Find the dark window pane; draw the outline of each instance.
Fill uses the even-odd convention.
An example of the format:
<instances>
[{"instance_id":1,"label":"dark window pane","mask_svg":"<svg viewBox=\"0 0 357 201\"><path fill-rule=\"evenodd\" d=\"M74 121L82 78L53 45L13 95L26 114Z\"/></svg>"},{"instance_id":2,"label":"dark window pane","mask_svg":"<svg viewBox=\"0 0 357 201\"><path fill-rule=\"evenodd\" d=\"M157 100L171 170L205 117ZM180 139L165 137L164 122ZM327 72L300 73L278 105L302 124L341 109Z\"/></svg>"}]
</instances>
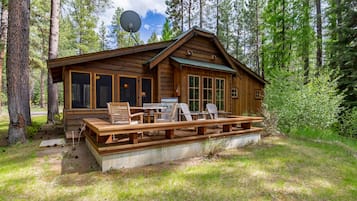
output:
<instances>
[{"instance_id":1,"label":"dark window pane","mask_svg":"<svg viewBox=\"0 0 357 201\"><path fill-rule=\"evenodd\" d=\"M142 81L142 103L151 103L152 101L151 93L152 93L151 91L152 83L151 79L147 79L143 78Z\"/></svg>"},{"instance_id":2,"label":"dark window pane","mask_svg":"<svg viewBox=\"0 0 357 201\"><path fill-rule=\"evenodd\" d=\"M136 94L136 78L120 77L120 101L123 102L129 102L130 106L136 106L137 95Z\"/></svg>"},{"instance_id":3,"label":"dark window pane","mask_svg":"<svg viewBox=\"0 0 357 201\"><path fill-rule=\"evenodd\" d=\"M90 74L88 73L84 73L72 72L71 74L71 78L72 88L71 86L72 92L72 108L90 108Z\"/></svg>"},{"instance_id":4,"label":"dark window pane","mask_svg":"<svg viewBox=\"0 0 357 201\"><path fill-rule=\"evenodd\" d=\"M105 108L107 107L107 103L112 101L112 76L110 75L96 75L96 108Z\"/></svg>"}]
</instances>

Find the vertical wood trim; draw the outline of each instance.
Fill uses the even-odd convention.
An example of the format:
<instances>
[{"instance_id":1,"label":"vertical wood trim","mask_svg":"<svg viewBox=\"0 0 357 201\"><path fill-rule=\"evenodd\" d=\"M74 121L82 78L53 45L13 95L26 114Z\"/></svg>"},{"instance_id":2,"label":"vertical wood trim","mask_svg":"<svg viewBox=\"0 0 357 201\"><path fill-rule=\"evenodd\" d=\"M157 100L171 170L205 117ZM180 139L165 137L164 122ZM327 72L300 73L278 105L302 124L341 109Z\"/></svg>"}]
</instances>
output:
<instances>
[{"instance_id":1,"label":"vertical wood trim","mask_svg":"<svg viewBox=\"0 0 357 201\"><path fill-rule=\"evenodd\" d=\"M72 71L70 69L69 74L69 84L68 89L69 93L68 95L69 109L72 109L72 74L71 76Z\"/></svg>"},{"instance_id":2,"label":"vertical wood trim","mask_svg":"<svg viewBox=\"0 0 357 201\"><path fill-rule=\"evenodd\" d=\"M70 80L67 79L70 79L70 73L68 76L69 71L65 71L66 76L67 75L64 80L65 80L63 84L64 94L64 109L70 109L71 107L69 100L69 96L70 92L69 88L70 84Z\"/></svg>"},{"instance_id":3,"label":"vertical wood trim","mask_svg":"<svg viewBox=\"0 0 357 201\"><path fill-rule=\"evenodd\" d=\"M96 77L94 76L93 75L90 79L91 84L90 85L90 94L93 94L93 96L90 96L91 103L89 104L91 105L90 108L92 109L96 108ZM95 75L95 73L92 74Z\"/></svg>"},{"instance_id":4,"label":"vertical wood trim","mask_svg":"<svg viewBox=\"0 0 357 201\"><path fill-rule=\"evenodd\" d=\"M161 75L160 77L161 73L161 69L160 65L161 64L157 65L157 91L158 89L157 94L157 99L158 97L157 101L159 102L161 99Z\"/></svg>"}]
</instances>

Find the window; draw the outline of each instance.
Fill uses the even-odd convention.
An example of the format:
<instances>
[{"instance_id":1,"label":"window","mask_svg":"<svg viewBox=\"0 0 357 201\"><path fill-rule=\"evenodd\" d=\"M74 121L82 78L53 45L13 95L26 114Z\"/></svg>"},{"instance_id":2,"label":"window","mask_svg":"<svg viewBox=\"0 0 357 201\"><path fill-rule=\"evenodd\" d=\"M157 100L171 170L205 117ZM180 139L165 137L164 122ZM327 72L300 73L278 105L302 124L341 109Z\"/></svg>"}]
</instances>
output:
<instances>
[{"instance_id":1,"label":"window","mask_svg":"<svg viewBox=\"0 0 357 201\"><path fill-rule=\"evenodd\" d=\"M189 82L189 92L188 101L189 107L191 111L198 111L200 110L199 106L200 102L200 80L199 82L200 78L201 77L197 76L190 75L188 76Z\"/></svg>"},{"instance_id":2,"label":"window","mask_svg":"<svg viewBox=\"0 0 357 201\"><path fill-rule=\"evenodd\" d=\"M151 103L152 101L152 80L149 78L142 78L142 90L141 94L142 98L142 103Z\"/></svg>"},{"instance_id":3,"label":"window","mask_svg":"<svg viewBox=\"0 0 357 201\"><path fill-rule=\"evenodd\" d=\"M96 108L106 108L108 102L112 102L112 80L113 80L111 75L103 75L97 74L96 77Z\"/></svg>"},{"instance_id":4,"label":"window","mask_svg":"<svg viewBox=\"0 0 357 201\"><path fill-rule=\"evenodd\" d=\"M216 85L215 88L216 86L215 92L216 92L215 96L217 109L220 110L224 110L225 108L224 101L225 99L224 94L225 84L225 80L223 79L218 79L217 77L216 81Z\"/></svg>"},{"instance_id":5,"label":"window","mask_svg":"<svg viewBox=\"0 0 357 201\"><path fill-rule=\"evenodd\" d=\"M255 99L262 99L263 95L261 90L257 89L259 90L255 90Z\"/></svg>"},{"instance_id":6,"label":"window","mask_svg":"<svg viewBox=\"0 0 357 201\"><path fill-rule=\"evenodd\" d=\"M232 98L238 98L239 97L238 88L232 88L231 94Z\"/></svg>"},{"instance_id":7,"label":"window","mask_svg":"<svg viewBox=\"0 0 357 201\"><path fill-rule=\"evenodd\" d=\"M136 106L137 100L137 87L136 82L137 84L137 80L136 78L128 77L120 77L120 101L123 102L129 102L130 106Z\"/></svg>"},{"instance_id":8,"label":"window","mask_svg":"<svg viewBox=\"0 0 357 201\"><path fill-rule=\"evenodd\" d=\"M211 103L213 102L212 98L213 100L213 85L212 78L204 77L203 78L203 96L202 100L203 108L205 107L207 103Z\"/></svg>"},{"instance_id":9,"label":"window","mask_svg":"<svg viewBox=\"0 0 357 201\"><path fill-rule=\"evenodd\" d=\"M90 108L90 74L88 73L71 72L71 91L72 89L71 98L72 108Z\"/></svg>"}]
</instances>

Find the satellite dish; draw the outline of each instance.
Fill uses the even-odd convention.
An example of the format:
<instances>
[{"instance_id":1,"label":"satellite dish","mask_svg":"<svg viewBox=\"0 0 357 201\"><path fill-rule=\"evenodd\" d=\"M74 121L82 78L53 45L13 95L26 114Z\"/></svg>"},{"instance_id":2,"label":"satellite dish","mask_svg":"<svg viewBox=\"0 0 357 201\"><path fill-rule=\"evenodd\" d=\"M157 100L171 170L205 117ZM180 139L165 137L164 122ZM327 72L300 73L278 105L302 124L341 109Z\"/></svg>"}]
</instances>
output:
<instances>
[{"instance_id":1,"label":"satellite dish","mask_svg":"<svg viewBox=\"0 0 357 201\"><path fill-rule=\"evenodd\" d=\"M140 29L141 25L141 20L139 15L135 12L131 10L127 10L122 13L120 17L120 24L122 28L126 31L131 33L136 32Z\"/></svg>"}]
</instances>

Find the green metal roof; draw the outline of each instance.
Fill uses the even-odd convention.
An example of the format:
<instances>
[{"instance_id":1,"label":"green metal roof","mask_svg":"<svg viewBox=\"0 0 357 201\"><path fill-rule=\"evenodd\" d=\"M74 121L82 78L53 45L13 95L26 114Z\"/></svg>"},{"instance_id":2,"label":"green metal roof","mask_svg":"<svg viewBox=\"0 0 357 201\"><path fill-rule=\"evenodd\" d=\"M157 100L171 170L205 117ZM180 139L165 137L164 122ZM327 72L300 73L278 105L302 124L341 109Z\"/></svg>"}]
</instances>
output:
<instances>
[{"instance_id":1,"label":"green metal roof","mask_svg":"<svg viewBox=\"0 0 357 201\"><path fill-rule=\"evenodd\" d=\"M188 65L200 68L206 68L212 70L227 72L232 73L236 73L236 71L231 68L230 67L218 64L210 63L201 61L186 59L175 57L170 57L170 58L178 63L186 65Z\"/></svg>"}]
</instances>

